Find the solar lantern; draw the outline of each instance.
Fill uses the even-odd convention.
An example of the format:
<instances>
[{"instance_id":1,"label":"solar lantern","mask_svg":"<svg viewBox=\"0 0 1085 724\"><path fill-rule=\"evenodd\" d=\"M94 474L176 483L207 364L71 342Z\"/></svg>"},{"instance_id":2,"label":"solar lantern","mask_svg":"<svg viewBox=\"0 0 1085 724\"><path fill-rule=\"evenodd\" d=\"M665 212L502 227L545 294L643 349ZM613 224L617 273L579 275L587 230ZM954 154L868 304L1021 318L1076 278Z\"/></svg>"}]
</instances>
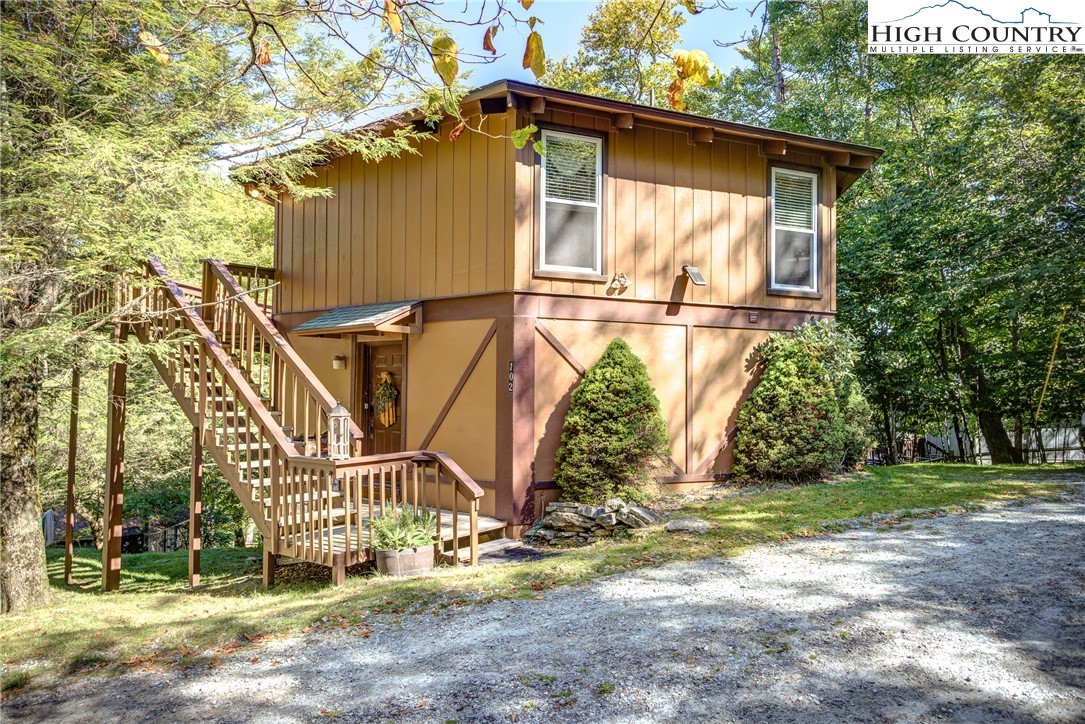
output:
<instances>
[{"instance_id":1,"label":"solar lantern","mask_svg":"<svg viewBox=\"0 0 1085 724\"><path fill-rule=\"evenodd\" d=\"M350 413L337 399L336 405L328 412L328 458L339 460L350 458Z\"/></svg>"}]
</instances>

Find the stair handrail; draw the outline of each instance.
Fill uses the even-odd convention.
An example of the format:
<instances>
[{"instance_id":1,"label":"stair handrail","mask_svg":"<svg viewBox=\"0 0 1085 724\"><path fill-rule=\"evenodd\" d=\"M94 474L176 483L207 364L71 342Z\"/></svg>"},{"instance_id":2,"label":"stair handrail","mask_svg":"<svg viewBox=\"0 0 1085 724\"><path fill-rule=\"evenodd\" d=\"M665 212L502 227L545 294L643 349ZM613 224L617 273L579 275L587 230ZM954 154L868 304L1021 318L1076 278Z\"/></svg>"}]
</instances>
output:
<instances>
[{"instance_id":1,"label":"stair handrail","mask_svg":"<svg viewBox=\"0 0 1085 724\"><path fill-rule=\"evenodd\" d=\"M336 399L327 389L262 311L251 297L250 293L240 285L224 263L217 259L206 259L205 263L216 281L224 286L229 293L237 298L245 314L254 325L275 347L278 354L306 389L321 405L326 415L337 403ZM350 432L357 444L364 439L364 433L351 417L350 422Z\"/></svg>"},{"instance_id":2,"label":"stair handrail","mask_svg":"<svg viewBox=\"0 0 1085 724\"><path fill-rule=\"evenodd\" d=\"M286 456L296 455L296 449L255 393L241 372L225 352L216 336L186 297L180 287L172 280L167 277L164 267L158 259L152 255L149 260L148 264L170 294L187 321L192 325L193 329L201 338L211 354L220 362L234 389L234 394L243 398L243 402L257 420L268 429L271 436L280 446Z\"/></svg>"}]
</instances>

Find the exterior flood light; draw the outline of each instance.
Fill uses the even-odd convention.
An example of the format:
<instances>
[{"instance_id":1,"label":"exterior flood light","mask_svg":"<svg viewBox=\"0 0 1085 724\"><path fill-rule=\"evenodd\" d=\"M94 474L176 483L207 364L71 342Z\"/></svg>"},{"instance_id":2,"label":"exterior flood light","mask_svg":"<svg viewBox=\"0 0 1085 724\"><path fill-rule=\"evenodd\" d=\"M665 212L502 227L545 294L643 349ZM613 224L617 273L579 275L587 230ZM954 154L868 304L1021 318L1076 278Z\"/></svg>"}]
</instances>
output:
<instances>
[{"instance_id":1,"label":"exterior flood light","mask_svg":"<svg viewBox=\"0 0 1085 724\"><path fill-rule=\"evenodd\" d=\"M687 275L694 285L699 286L706 286L706 280L698 268L690 265L683 265L682 269L686 276Z\"/></svg>"}]
</instances>

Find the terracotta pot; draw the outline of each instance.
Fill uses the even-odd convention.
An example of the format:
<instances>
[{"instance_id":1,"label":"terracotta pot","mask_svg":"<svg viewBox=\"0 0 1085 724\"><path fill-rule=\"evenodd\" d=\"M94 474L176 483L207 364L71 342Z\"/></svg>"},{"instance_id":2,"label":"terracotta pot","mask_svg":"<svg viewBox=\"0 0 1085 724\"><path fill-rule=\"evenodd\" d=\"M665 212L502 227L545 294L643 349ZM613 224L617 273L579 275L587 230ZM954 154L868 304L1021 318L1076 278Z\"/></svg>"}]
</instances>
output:
<instances>
[{"instance_id":1,"label":"terracotta pot","mask_svg":"<svg viewBox=\"0 0 1085 724\"><path fill-rule=\"evenodd\" d=\"M376 551L376 561L378 569L381 573L392 576L404 576L421 574L432 570L434 566L434 550L432 546L397 551Z\"/></svg>"}]
</instances>

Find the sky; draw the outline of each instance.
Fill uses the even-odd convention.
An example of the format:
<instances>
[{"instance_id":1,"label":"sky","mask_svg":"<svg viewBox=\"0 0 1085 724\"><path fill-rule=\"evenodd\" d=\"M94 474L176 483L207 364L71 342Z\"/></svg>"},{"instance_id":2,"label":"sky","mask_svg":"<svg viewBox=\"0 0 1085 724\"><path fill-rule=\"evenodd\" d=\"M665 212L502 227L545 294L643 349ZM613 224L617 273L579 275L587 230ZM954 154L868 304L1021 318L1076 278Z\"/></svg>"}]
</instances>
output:
<instances>
[{"instance_id":1,"label":"sky","mask_svg":"<svg viewBox=\"0 0 1085 724\"><path fill-rule=\"evenodd\" d=\"M733 42L758 25L761 11L756 1L728 2L734 10L711 9L689 18L681 31L682 39L679 47L689 50L698 49L705 51L718 67L725 71L742 62L734 48L719 48L713 41ZM582 28L598 2L594 0L537 0L527 13L516 7L517 16L534 15L541 21L537 27L542 36L547 59L557 59L576 52ZM522 69L522 54L528 31L526 27L513 27L508 23L495 40L499 57L487 65L461 63L461 71L471 71L467 86L478 87L498 79L509 78L534 83L534 77L530 70ZM451 34L463 52L480 52L484 28L449 25ZM450 17L477 18L480 3L469 0L444 2L444 13Z\"/></svg>"}]
</instances>

